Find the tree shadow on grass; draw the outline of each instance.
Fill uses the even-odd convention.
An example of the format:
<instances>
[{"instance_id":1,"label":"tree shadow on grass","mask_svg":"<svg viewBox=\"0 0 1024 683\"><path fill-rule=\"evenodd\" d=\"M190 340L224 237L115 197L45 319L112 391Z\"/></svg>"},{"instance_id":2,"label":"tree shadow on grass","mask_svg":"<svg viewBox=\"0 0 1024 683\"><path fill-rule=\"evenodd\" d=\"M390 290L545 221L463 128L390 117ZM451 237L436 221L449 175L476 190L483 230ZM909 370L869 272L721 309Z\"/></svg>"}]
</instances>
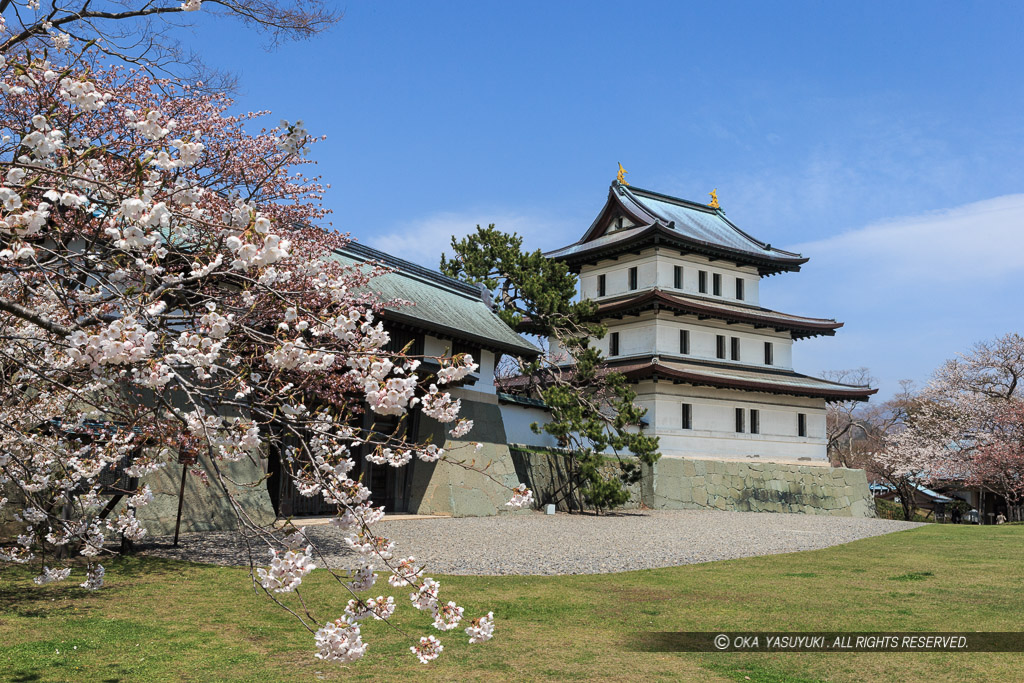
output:
<instances>
[{"instance_id":1,"label":"tree shadow on grass","mask_svg":"<svg viewBox=\"0 0 1024 683\"><path fill-rule=\"evenodd\" d=\"M108 564L104 564L108 571L120 577L131 578L160 576L170 574L178 575L185 571L202 568L201 565L182 560L147 556L127 555L110 559Z\"/></svg>"},{"instance_id":2,"label":"tree shadow on grass","mask_svg":"<svg viewBox=\"0 0 1024 683\"><path fill-rule=\"evenodd\" d=\"M76 558L71 564L73 571L72 576L63 582L35 586L31 580L39 573L38 565L6 565L0 567L5 579L0 585L0 614L8 614L28 618L39 617L74 608L79 616L96 609L87 600L94 592L80 587L77 583L84 578L85 564L84 558ZM159 558L126 556L128 557L98 558L108 572L108 578L125 579L152 578L169 575L176 575L198 566L188 562ZM101 589L104 594L118 592L117 584Z\"/></svg>"},{"instance_id":3,"label":"tree shadow on grass","mask_svg":"<svg viewBox=\"0 0 1024 683\"><path fill-rule=\"evenodd\" d=\"M21 572L26 575L23 580L16 583L6 582L0 587L0 613L26 618L43 617L62 611L77 608L80 612L93 610L92 606L80 604L82 598L90 592L73 584L65 586L57 585L35 586L30 583L31 572Z\"/></svg>"},{"instance_id":4,"label":"tree shadow on grass","mask_svg":"<svg viewBox=\"0 0 1024 683\"><path fill-rule=\"evenodd\" d=\"M3 680L8 680L12 683L30 683L34 681L39 681L44 680L42 673L37 669L27 670L29 669L21 669L7 673L11 678ZM119 683L126 679L119 677L107 677L109 678L98 679L99 683Z\"/></svg>"}]
</instances>

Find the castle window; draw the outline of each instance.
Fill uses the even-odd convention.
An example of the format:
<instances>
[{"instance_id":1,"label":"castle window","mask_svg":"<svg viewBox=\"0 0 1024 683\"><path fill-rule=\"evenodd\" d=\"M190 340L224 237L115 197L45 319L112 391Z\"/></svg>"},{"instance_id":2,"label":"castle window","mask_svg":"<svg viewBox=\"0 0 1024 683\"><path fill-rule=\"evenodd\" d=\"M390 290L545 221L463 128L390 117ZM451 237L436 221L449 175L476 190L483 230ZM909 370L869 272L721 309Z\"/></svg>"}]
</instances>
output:
<instances>
[{"instance_id":1,"label":"castle window","mask_svg":"<svg viewBox=\"0 0 1024 683\"><path fill-rule=\"evenodd\" d=\"M740 339L735 337L731 338L731 359L735 361L740 361Z\"/></svg>"},{"instance_id":2,"label":"castle window","mask_svg":"<svg viewBox=\"0 0 1024 683\"><path fill-rule=\"evenodd\" d=\"M628 281L630 290L636 290L638 286L637 281L637 267L630 267L628 273Z\"/></svg>"},{"instance_id":3,"label":"castle window","mask_svg":"<svg viewBox=\"0 0 1024 683\"><path fill-rule=\"evenodd\" d=\"M750 434L759 434L759 410L755 409L750 409Z\"/></svg>"},{"instance_id":4,"label":"castle window","mask_svg":"<svg viewBox=\"0 0 1024 683\"><path fill-rule=\"evenodd\" d=\"M716 273L717 274L713 274L713 295L718 296L722 296L722 280L721 275Z\"/></svg>"},{"instance_id":5,"label":"castle window","mask_svg":"<svg viewBox=\"0 0 1024 683\"><path fill-rule=\"evenodd\" d=\"M735 431L738 433L742 433L745 431L744 426L745 411L741 408L735 408Z\"/></svg>"},{"instance_id":6,"label":"castle window","mask_svg":"<svg viewBox=\"0 0 1024 683\"><path fill-rule=\"evenodd\" d=\"M735 291L737 300L744 300L744 280L741 278L736 278Z\"/></svg>"},{"instance_id":7,"label":"castle window","mask_svg":"<svg viewBox=\"0 0 1024 683\"><path fill-rule=\"evenodd\" d=\"M609 356L615 356L619 355L619 332L614 332L610 334L609 351Z\"/></svg>"},{"instance_id":8,"label":"castle window","mask_svg":"<svg viewBox=\"0 0 1024 683\"><path fill-rule=\"evenodd\" d=\"M606 295L606 274L599 274L597 280L597 293L598 297L602 297Z\"/></svg>"},{"instance_id":9,"label":"castle window","mask_svg":"<svg viewBox=\"0 0 1024 683\"><path fill-rule=\"evenodd\" d=\"M687 355L690 353L690 347L689 330L680 330L680 354Z\"/></svg>"},{"instance_id":10,"label":"castle window","mask_svg":"<svg viewBox=\"0 0 1024 683\"><path fill-rule=\"evenodd\" d=\"M674 266L674 285L673 285L675 289L683 289L683 266Z\"/></svg>"},{"instance_id":11,"label":"castle window","mask_svg":"<svg viewBox=\"0 0 1024 683\"><path fill-rule=\"evenodd\" d=\"M707 292L707 271L699 271L698 276L698 287L699 293L706 294Z\"/></svg>"},{"instance_id":12,"label":"castle window","mask_svg":"<svg viewBox=\"0 0 1024 683\"><path fill-rule=\"evenodd\" d=\"M684 402L681 406L682 428L687 430L692 429L692 405Z\"/></svg>"},{"instance_id":13,"label":"castle window","mask_svg":"<svg viewBox=\"0 0 1024 683\"><path fill-rule=\"evenodd\" d=\"M724 335L716 335L716 346L717 358L722 359L726 359L726 339Z\"/></svg>"},{"instance_id":14,"label":"castle window","mask_svg":"<svg viewBox=\"0 0 1024 683\"><path fill-rule=\"evenodd\" d=\"M765 365L773 365L773 342L764 342L764 361Z\"/></svg>"},{"instance_id":15,"label":"castle window","mask_svg":"<svg viewBox=\"0 0 1024 683\"><path fill-rule=\"evenodd\" d=\"M806 437L807 433L806 414L799 413L797 417L798 429L798 436L802 437Z\"/></svg>"}]
</instances>

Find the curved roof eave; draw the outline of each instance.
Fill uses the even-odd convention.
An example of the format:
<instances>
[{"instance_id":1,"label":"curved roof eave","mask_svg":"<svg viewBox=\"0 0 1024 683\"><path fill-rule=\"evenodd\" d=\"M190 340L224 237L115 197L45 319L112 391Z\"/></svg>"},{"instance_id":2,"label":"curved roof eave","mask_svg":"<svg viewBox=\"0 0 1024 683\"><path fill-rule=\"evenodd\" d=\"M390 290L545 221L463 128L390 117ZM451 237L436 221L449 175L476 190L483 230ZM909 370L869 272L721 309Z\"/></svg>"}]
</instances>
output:
<instances>
[{"instance_id":1,"label":"curved roof eave","mask_svg":"<svg viewBox=\"0 0 1024 683\"><path fill-rule=\"evenodd\" d=\"M655 359L632 366L610 367L614 371L620 372L630 379L644 379L658 377L695 385L815 398L822 398L830 402L855 400L866 401L879 390L865 386L843 385L823 380L815 380L831 386L797 386L774 383L768 380L743 379L728 377L716 377L712 374L689 371L672 367ZM814 379L793 372L792 377Z\"/></svg>"},{"instance_id":2,"label":"curved roof eave","mask_svg":"<svg viewBox=\"0 0 1024 683\"><path fill-rule=\"evenodd\" d=\"M546 252L545 257L561 260L572 266L605 258L616 258L621 254L635 251L639 248L664 244L683 250L708 256L716 260L724 260L757 267L761 275L769 275L784 272L798 272L801 265L809 261L808 257L783 258L751 253L696 239L682 234L659 221L646 226L639 226L629 238L602 245L593 245L588 248L588 242L581 241L563 248Z\"/></svg>"},{"instance_id":3,"label":"curved roof eave","mask_svg":"<svg viewBox=\"0 0 1024 683\"><path fill-rule=\"evenodd\" d=\"M717 319L730 323L741 323L750 324L756 327L773 327L778 331L787 330L794 333L794 338L804 338L818 336L833 336L844 323L829 319L818 319L793 316L766 309L751 308L749 312L716 306L714 301L694 301L688 298L674 296L656 288L638 295L598 304L597 314L603 317L642 311L662 306L669 310Z\"/></svg>"},{"instance_id":4,"label":"curved roof eave","mask_svg":"<svg viewBox=\"0 0 1024 683\"><path fill-rule=\"evenodd\" d=\"M569 246L547 252L545 256L559 259L571 264L579 264L593 259L634 250L641 243L653 238L656 245L662 238L690 251L708 254L716 258L757 266L761 275L768 275L786 271L798 271L809 259L800 255L775 248L756 239L733 224L721 210L639 188L632 188L613 182L609 190L609 195L603 208L580 240ZM714 217L759 250L767 253L736 248L687 235L675 228L675 223L644 204L633 192L638 192L661 201L671 202L685 209ZM635 226L627 230L634 231L628 240L616 240L613 244L597 245L587 248L587 244L608 235L607 227L618 212L627 215Z\"/></svg>"}]
</instances>

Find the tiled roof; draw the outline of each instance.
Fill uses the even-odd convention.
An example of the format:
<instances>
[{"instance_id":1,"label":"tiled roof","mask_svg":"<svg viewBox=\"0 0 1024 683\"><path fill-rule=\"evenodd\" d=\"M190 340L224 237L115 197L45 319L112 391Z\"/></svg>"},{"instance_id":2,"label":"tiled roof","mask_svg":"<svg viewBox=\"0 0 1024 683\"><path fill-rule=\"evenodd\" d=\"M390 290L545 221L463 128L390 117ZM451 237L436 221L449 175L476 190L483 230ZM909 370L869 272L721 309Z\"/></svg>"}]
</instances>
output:
<instances>
[{"instance_id":1,"label":"tiled roof","mask_svg":"<svg viewBox=\"0 0 1024 683\"><path fill-rule=\"evenodd\" d=\"M847 385L804 375L789 370L735 366L710 362L690 361L654 356L648 356L609 362L609 369L622 373L631 379L662 378L689 384L822 398L829 400L866 400L878 390L867 386Z\"/></svg>"},{"instance_id":2,"label":"tiled roof","mask_svg":"<svg viewBox=\"0 0 1024 683\"><path fill-rule=\"evenodd\" d=\"M499 402L517 404L526 407L547 409L547 405L543 400L522 395L523 394L506 393L498 391L497 396Z\"/></svg>"},{"instance_id":3,"label":"tiled roof","mask_svg":"<svg viewBox=\"0 0 1024 683\"><path fill-rule=\"evenodd\" d=\"M694 252L734 261L740 264L757 266L763 275L788 270L797 270L807 259L797 254L775 248L754 238L729 221L724 212L705 205L622 184L612 183L605 207L583 237L575 244L547 253L548 257L575 263L617 254L648 243L669 245ZM610 230L610 220L619 215L625 215L636 225L615 231Z\"/></svg>"},{"instance_id":4,"label":"tiled roof","mask_svg":"<svg viewBox=\"0 0 1024 683\"><path fill-rule=\"evenodd\" d=\"M335 253L334 258L349 265L370 261L382 263L395 271L371 279L370 286L384 301L402 299L413 304L385 308L383 315L385 319L427 331L444 337L466 341L490 350L520 355L535 356L540 352L535 346L508 327L482 299L480 290L474 286L358 243L352 242Z\"/></svg>"},{"instance_id":5,"label":"tiled roof","mask_svg":"<svg viewBox=\"0 0 1024 683\"><path fill-rule=\"evenodd\" d=\"M779 331L790 330L794 339L824 335L832 335L844 324L831 319L818 319L783 313L753 305L726 301L676 292L668 292L656 288L626 296L598 301L598 315L603 318L659 308L737 323L746 323L759 327L772 327Z\"/></svg>"}]
</instances>

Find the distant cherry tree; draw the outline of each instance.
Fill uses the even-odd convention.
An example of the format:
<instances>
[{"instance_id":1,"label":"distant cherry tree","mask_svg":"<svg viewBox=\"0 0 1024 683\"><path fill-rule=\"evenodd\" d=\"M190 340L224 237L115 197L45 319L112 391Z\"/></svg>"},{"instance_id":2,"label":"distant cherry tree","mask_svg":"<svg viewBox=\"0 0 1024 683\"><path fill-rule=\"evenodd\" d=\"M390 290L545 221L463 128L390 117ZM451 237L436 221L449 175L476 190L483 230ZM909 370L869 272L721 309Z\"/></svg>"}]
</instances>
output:
<instances>
[{"instance_id":1,"label":"distant cherry tree","mask_svg":"<svg viewBox=\"0 0 1024 683\"><path fill-rule=\"evenodd\" d=\"M906 428L907 417L914 412L916 405L915 392L911 381L902 381L899 392L891 399L881 404L864 403L856 401L831 402L826 407L826 428L828 456L834 466L864 469L871 481L880 481L890 488L899 500L905 520L913 520L916 483L913 473L891 463L885 456L888 442ZM832 381L860 385L876 384L867 368L825 372L824 377Z\"/></svg>"},{"instance_id":2,"label":"distant cherry tree","mask_svg":"<svg viewBox=\"0 0 1024 683\"><path fill-rule=\"evenodd\" d=\"M1021 518L1022 471L1017 461L1020 453L1024 394L1024 336L1012 333L997 339L976 344L971 351L944 363L936 372L932 380L915 399L914 409L906 418L906 427L890 437L879 460L894 471L923 482L959 482L1004 496L1010 508L1011 517Z\"/></svg>"},{"instance_id":3,"label":"distant cherry tree","mask_svg":"<svg viewBox=\"0 0 1024 683\"><path fill-rule=\"evenodd\" d=\"M1024 521L1024 401L1007 401L995 414L992 426L992 438L972 452L967 468L966 483L1001 496L1006 500L1010 521Z\"/></svg>"}]
</instances>

